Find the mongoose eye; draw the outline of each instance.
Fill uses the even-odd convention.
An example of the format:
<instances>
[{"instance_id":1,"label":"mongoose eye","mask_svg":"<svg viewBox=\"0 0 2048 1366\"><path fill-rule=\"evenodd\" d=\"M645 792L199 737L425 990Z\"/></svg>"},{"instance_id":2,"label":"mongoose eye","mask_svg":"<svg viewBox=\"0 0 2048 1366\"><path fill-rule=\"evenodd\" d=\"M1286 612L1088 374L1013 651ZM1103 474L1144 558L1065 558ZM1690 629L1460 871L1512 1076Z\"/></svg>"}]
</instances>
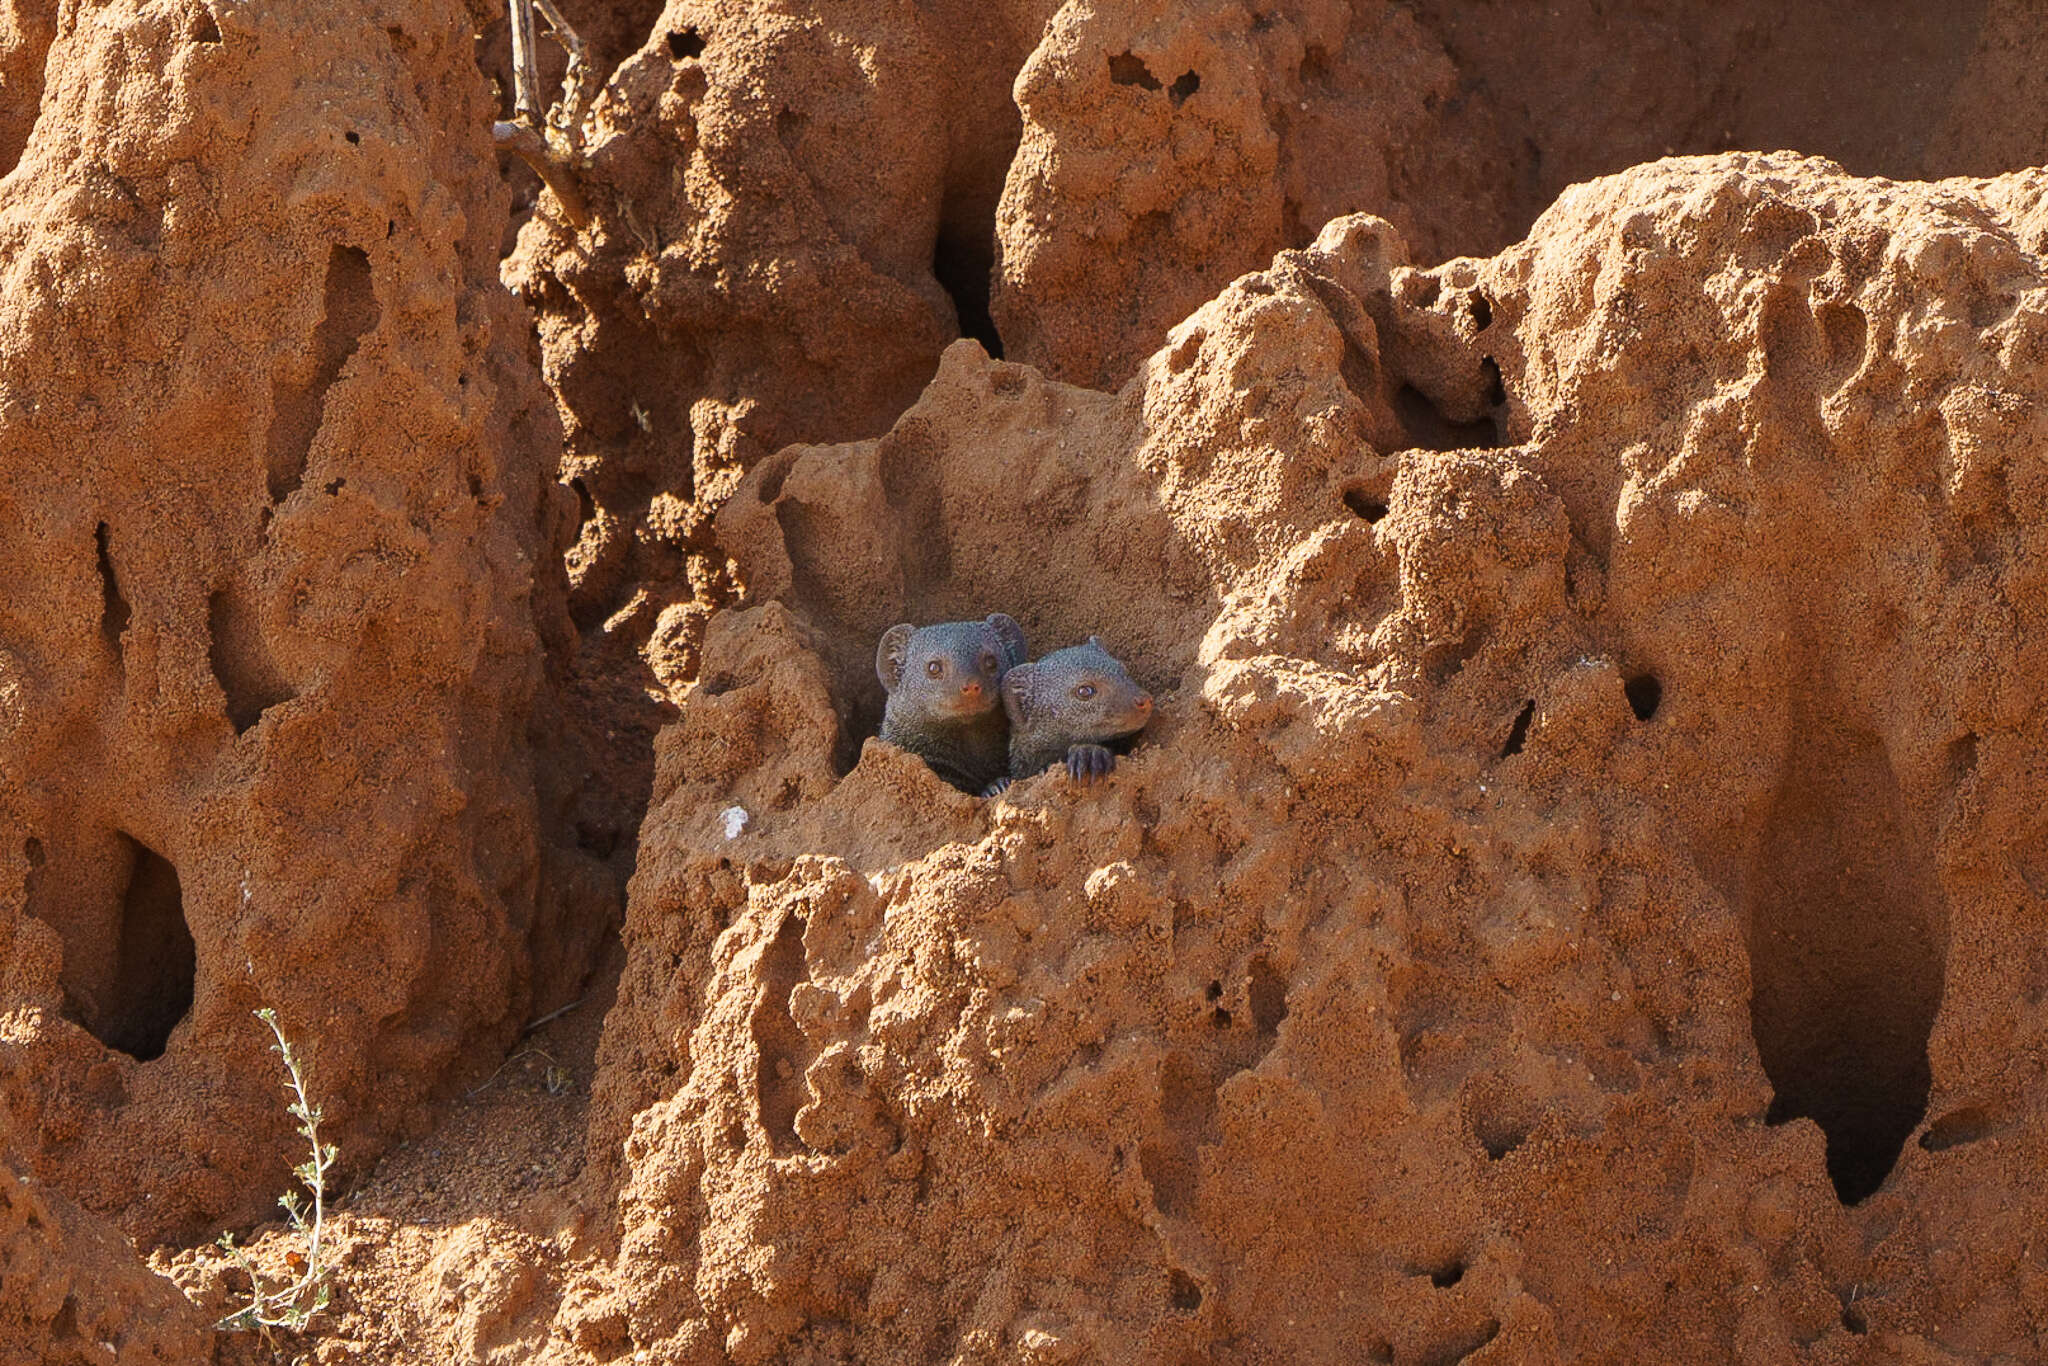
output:
<instances>
[{"instance_id":1,"label":"mongoose eye","mask_svg":"<svg viewBox=\"0 0 2048 1366\"><path fill-rule=\"evenodd\" d=\"M938 678L944 673L944 667L942 661L935 659L928 661L926 671L931 678Z\"/></svg>"},{"instance_id":2,"label":"mongoose eye","mask_svg":"<svg viewBox=\"0 0 2048 1366\"><path fill-rule=\"evenodd\" d=\"M997 660L993 654L984 654L980 661L981 672L993 674L996 670Z\"/></svg>"},{"instance_id":3,"label":"mongoose eye","mask_svg":"<svg viewBox=\"0 0 2048 1366\"><path fill-rule=\"evenodd\" d=\"M1074 688L1074 696L1080 699L1085 700L1092 698L1097 691L1094 685L1084 683Z\"/></svg>"}]
</instances>

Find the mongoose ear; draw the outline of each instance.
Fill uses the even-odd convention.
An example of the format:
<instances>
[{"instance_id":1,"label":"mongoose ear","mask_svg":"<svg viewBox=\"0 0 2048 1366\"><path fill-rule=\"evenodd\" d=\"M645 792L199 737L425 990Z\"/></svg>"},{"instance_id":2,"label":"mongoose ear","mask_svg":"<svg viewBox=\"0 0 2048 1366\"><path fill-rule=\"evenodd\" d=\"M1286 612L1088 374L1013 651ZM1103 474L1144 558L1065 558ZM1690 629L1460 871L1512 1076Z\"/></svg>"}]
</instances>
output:
<instances>
[{"instance_id":1,"label":"mongoose ear","mask_svg":"<svg viewBox=\"0 0 2048 1366\"><path fill-rule=\"evenodd\" d=\"M876 672L886 692L893 693L900 684L906 663L908 646L916 628L906 622L892 627L881 636L876 655Z\"/></svg>"},{"instance_id":2,"label":"mongoose ear","mask_svg":"<svg viewBox=\"0 0 2048 1366\"><path fill-rule=\"evenodd\" d=\"M1002 613L991 613L985 621L996 633L1003 644L1008 657L1005 664L1012 667L1024 663L1028 657L1028 650L1025 636L1020 626L1012 617Z\"/></svg>"},{"instance_id":3,"label":"mongoose ear","mask_svg":"<svg viewBox=\"0 0 2048 1366\"><path fill-rule=\"evenodd\" d=\"M1024 663L1013 666L1004 676L1000 689L1005 711L1013 728L1027 727L1030 720L1030 685L1037 669L1036 665Z\"/></svg>"},{"instance_id":4,"label":"mongoose ear","mask_svg":"<svg viewBox=\"0 0 2048 1366\"><path fill-rule=\"evenodd\" d=\"M1098 635L1089 635L1087 644L1099 650L1105 650Z\"/></svg>"}]
</instances>

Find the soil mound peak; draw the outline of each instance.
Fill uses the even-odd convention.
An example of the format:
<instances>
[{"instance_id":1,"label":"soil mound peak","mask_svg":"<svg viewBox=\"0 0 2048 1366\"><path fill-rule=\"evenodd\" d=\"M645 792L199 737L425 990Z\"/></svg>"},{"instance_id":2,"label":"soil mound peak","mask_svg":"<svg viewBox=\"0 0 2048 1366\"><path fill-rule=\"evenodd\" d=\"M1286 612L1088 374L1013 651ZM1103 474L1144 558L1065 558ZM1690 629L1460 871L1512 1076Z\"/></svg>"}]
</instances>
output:
<instances>
[{"instance_id":1,"label":"soil mound peak","mask_svg":"<svg viewBox=\"0 0 2048 1366\"><path fill-rule=\"evenodd\" d=\"M1823 160L1750 155L1670 160L1572 190L1509 252L1418 271L1389 223L1348 217L1194 312L1115 396L1070 388L958 342L921 400L881 439L786 449L751 472L719 517L746 596L710 622L700 682L665 735L625 932L630 961L604 1045L592 1157L621 1171L620 1276L681 1275L691 1291L636 1304L630 1332L689 1359L1311 1359L1358 1348L1390 1360L1583 1360L1630 1340L1677 1360L1724 1360L1729 1342L1803 1341L1950 1321L2003 1276L2013 1251L1979 1247L1940 1278L1883 1250L1950 1226L1975 1115L2035 1104L1963 1038L2019 1039L2003 1011L2025 846L2040 824L2024 758L2044 725L2022 622L2048 604L2021 552L2040 514L2039 361L2042 175L1917 187L1853 179ZM1047 778L989 804L953 791L914 758L873 743L872 641L890 622L1009 611L1044 648L1099 632L1160 698L1158 722L1108 785L1086 794ZM1861 1231L1873 1210L1897 1233L1873 1247Z\"/></svg>"}]
</instances>

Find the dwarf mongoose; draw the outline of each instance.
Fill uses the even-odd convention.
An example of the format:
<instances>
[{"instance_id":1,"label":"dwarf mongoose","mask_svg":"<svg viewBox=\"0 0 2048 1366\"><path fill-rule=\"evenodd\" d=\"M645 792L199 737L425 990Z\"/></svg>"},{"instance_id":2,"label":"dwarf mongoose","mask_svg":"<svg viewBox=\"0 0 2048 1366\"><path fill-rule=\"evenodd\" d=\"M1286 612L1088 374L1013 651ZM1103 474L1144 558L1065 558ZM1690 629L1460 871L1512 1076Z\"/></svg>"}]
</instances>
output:
<instances>
[{"instance_id":1,"label":"dwarf mongoose","mask_svg":"<svg viewBox=\"0 0 2048 1366\"><path fill-rule=\"evenodd\" d=\"M982 621L942 623L921 628L899 623L882 636L876 654L876 671L888 695L879 738L917 754L943 778L966 791L980 793L1006 770L1007 721L998 694L1005 675L1027 657L1024 632L1010 616L995 612Z\"/></svg>"},{"instance_id":2,"label":"dwarf mongoose","mask_svg":"<svg viewBox=\"0 0 2048 1366\"><path fill-rule=\"evenodd\" d=\"M1038 661L1013 667L1002 682L1002 700L1009 719L1009 776L990 785L989 796L1064 759L1069 775L1087 785L1112 771L1116 756L1105 744L1134 735L1148 723L1154 701L1092 635L1087 644L1054 651Z\"/></svg>"}]
</instances>

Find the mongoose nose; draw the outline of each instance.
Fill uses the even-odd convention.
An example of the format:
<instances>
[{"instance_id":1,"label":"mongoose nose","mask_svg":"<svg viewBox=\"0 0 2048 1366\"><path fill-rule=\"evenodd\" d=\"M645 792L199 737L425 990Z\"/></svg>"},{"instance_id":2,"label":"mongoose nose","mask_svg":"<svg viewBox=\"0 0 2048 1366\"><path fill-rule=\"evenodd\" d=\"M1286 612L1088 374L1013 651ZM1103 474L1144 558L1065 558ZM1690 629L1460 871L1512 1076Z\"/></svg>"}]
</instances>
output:
<instances>
[{"instance_id":1,"label":"mongoose nose","mask_svg":"<svg viewBox=\"0 0 2048 1366\"><path fill-rule=\"evenodd\" d=\"M1153 699L1149 693L1140 693L1134 704L1135 710L1142 714L1149 713L1153 706Z\"/></svg>"},{"instance_id":2,"label":"mongoose nose","mask_svg":"<svg viewBox=\"0 0 2048 1366\"><path fill-rule=\"evenodd\" d=\"M982 694L982 685L977 681L970 680L962 683L960 690L961 695L968 700L978 699Z\"/></svg>"}]
</instances>

